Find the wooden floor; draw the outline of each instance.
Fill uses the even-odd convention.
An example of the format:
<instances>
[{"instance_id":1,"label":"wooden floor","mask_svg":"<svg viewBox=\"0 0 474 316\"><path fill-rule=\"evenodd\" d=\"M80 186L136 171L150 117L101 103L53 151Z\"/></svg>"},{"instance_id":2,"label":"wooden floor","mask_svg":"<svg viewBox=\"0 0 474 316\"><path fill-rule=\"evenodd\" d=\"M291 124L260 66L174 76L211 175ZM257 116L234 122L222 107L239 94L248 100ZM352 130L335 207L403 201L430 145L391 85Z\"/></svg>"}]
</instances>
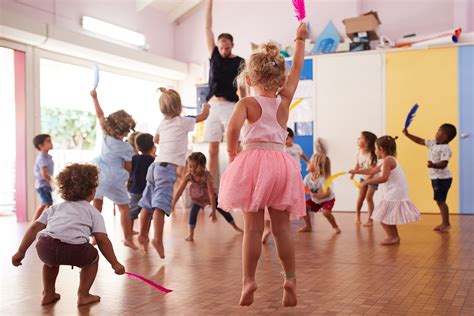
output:
<instances>
[{"instance_id":1,"label":"wooden floor","mask_svg":"<svg viewBox=\"0 0 474 316\"><path fill-rule=\"evenodd\" d=\"M41 314L70 315L82 314L105 315L167 314L172 315L221 314L272 314L276 313L295 314L360 315L365 314L412 315L474 315L474 216L452 216L453 228L449 234L437 234L430 229L440 220L438 215L423 215L420 223L400 226L401 246L383 247L377 244L384 237L381 227L377 225L373 228L356 227L353 222L353 214L337 213L336 218L343 232L336 236L320 213L313 217L316 229L311 233L295 233L300 222L292 223L296 245L298 288L298 307L284 308L280 306L282 279L273 241L264 247L257 273L258 288L253 306L246 308L238 307L241 277L241 235L233 231L220 216L217 224L212 224L204 214L200 214L194 243L184 241L187 231L187 212L180 211L165 226L167 259L162 260L153 252L147 255L124 248L120 243L120 229L118 217L114 218L110 211L105 213L106 223L118 257L130 272L141 274L174 291L166 295L137 280L115 275L105 259L101 258L99 272L91 293L101 295L101 302L87 307L76 308L76 293L79 269L61 268L57 283L57 290L62 296L60 301L53 305L41 307L41 264L32 245L21 267L15 268L10 263L10 259L28 225L16 223L14 216L0 217L1 259L1 302L0 315L37 315ZM236 221L242 225L241 214L236 213Z\"/></svg>"}]
</instances>

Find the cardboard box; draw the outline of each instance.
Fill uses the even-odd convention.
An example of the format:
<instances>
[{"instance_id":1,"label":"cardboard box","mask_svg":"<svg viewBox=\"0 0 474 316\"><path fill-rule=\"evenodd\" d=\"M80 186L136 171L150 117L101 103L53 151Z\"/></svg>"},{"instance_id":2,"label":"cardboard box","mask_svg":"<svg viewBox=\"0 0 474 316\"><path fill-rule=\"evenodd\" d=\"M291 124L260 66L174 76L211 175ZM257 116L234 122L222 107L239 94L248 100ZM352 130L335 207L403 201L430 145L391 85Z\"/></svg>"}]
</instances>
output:
<instances>
[{"instance_id":1,"label":"cardboard box","mask_svg":"<svg viewBox=\"0 0 474 316\"><path fill-rule=\"evenodd\" d=\"M369 40L378 40L379 38L377 33L378 27L381 23L377 13L378 12L372 11L369 12L357 17L342 20L345 26L346 33L352 40L356 36L358 32L367 32Z\"/></svg>"},{"instance_id":2,"label":"cardboard box","mask_svg":"<svg viewBox=\"0 0 474 316\"><path fill-rule=\"evenodd\" d=\"M350 43L350 52L354 52L361 51L370 50L370 46L369 43L365 42L360 42L358 43Z\"/></svg>"}]
</instances>

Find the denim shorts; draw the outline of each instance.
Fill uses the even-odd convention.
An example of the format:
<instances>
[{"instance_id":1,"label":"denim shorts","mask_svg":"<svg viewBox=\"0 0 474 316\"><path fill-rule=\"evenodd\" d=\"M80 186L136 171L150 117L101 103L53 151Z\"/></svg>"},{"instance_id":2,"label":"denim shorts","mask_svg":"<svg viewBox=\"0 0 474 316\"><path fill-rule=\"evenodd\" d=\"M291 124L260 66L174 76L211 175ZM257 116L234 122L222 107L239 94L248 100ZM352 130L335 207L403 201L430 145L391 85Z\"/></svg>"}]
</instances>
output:
<instances>
[{"instance_id":1,"label":"denim shorts","mask_svg":"<svg viewBox=\"0 0 474 316\"><path fill-rule=\"evenodd\" d=\"M168 216L171 214L172 208L173 190L176 179L176 167L172 165L163 166L161 162L161 164L154 163L155 165L153 170L152 181L147 180L147 183L141 199L138 204L142 208L144 208L153 213L155 209L160 209Z\"/></svg>"},{"instance_id":2,"label":"denim shorts","mask_svg":"<svg viewBox=\"0 0 474 316\"><path fill-rule=\"evenodd\" d=\"M371 187L375 189L373 190L378 190L378 186L380 185L377 184L369 184L368 187ZM360 183L364 182L365 180L362 178L360 178Z\"/></svg>"},{"instance_id":3,"label":"denim shorts","mask_svg":"<svg viewBox=\"0 0 474 316\"><path fill-rule=\"evenodd\" d=\"M445 202L447 198L447 195L452 183L452 178L447 178L449 179L433 179L431 180L433 189L434 191L434 200L440 202Z\"/></svg>"},{"instance_id":4,"label":"denim shorts","mask_svg":"<svg viewBox=\"0 0 474 316\"><path fill-rule=\"evenodd\" d=\"M142 194L129 193L130 195L130 204L129 202L130 214L132 220L133 220L137 219L141 210L141 208L138 204L141 198L142 198Z\"/></svg>"},{"instance_id":5,"label":"denim shorts","mask_svg":"<svg viewBox=\"0 0 474 316\"><path fill-rule=\"evenodd\" d=\"M52 188L47 186L45 187L37 188L36 190L39 195L41 199L41 204L44 205L51 205L53 204L52 193Z\"/></svg>"}]
</instances>

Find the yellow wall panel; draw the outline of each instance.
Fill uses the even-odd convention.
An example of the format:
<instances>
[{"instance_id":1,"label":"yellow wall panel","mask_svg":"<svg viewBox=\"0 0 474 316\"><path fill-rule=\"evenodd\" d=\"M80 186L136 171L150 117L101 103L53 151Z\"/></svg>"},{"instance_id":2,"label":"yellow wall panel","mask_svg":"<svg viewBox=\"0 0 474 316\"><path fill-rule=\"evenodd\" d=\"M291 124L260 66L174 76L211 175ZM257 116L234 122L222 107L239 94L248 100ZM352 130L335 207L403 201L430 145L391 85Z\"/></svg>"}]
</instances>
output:
<instances>
[{"instance_id":1,"label":"yellow wall panel","mask_svg":"<svg viewBox=\"0 0 474 316\"><path fill-rule=\"evenodd\" d=\"M409 130L412 134L427 139L433 139L439 126L444 123L451 123L458 127L458 53L457 48L434 49L387 53L386 58L386 125L387 134L400 137L397 141L398 159L406 174L409 182L410 195L417 207L424 213L438 213L439 211L433 197L433 192L427 169L428 153L427 148L416 144L407 139L402 133L407 113L414 104L418 103L420 107L414 120ZM449 192L447 201L451 213L459 213L458 202L458 140L456 137L450 144L453 155L449 163L449 168L453 175L453 184Z\"/></svg>"}]
</instances>

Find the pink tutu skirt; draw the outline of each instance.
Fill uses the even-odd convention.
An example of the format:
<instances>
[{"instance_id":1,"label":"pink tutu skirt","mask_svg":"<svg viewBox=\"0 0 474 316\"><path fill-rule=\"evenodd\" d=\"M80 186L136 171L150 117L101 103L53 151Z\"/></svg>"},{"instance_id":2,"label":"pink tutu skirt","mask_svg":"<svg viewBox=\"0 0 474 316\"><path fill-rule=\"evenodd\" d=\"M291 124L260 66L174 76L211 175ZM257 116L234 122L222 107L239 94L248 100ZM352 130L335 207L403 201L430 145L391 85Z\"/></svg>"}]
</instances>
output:
<instances>
[{"instance_id":1,"label":"pink tutu skirt","mask_svg":"<svg viewBox=\"0 0 474 316\"><path fill-rule=\"evenodd\" d=\"M304 188L301 175L295 160L287 153L280 149L252 147L243 150L228 167L221 177L219 192L219 207L227 211L238 209L249 212L256 212L260 209L267 207L277 210L288 211L292 218L298 218L306 215Z\"/></svg>"},{"instance_id":2,"label":"pink tutu skirt","mask_svg":"<svg viewBox=\"0 0 474 316\"><path fill-rule=\"evenodd\" d=\"M390 225L394 225L405 224L419 220L420 216L420 212L412 202L408 200L401 201L397 200L393 201L383 200L377 205L371 217L373 219L384 224Z\"/></svg>"}]
</instances>

